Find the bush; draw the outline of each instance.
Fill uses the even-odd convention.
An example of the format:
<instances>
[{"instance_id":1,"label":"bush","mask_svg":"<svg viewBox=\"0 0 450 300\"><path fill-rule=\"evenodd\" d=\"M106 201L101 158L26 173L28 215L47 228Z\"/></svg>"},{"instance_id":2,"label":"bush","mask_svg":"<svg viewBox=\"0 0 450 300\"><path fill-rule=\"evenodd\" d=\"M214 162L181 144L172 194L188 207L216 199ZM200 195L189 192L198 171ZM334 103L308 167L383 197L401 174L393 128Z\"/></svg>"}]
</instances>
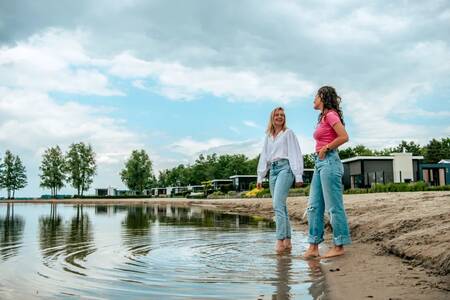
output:
<instances>
[{"instance_id":1,"label":"bush","mask_svg":"<svg viewBox=\"0 0 450 300\"><path fill-rule=\"evenodd\" d=\"M249 190L252 190L256 188L256 182L253 182L249 184ZM269 183L268 181L264 181L263 183L262 181L262 187L265 188L269 188Z\"/></svg>"},{"instance_id":2,"label":"bush","mask_svg":"<svg viewBox=\"0 0 450 300\"><path fill-rule=\"evenodd\" d=\"M308 186L299 188L293 188L289 190L289 192L288 196L308 196L309 194L310 188L309 184Z\"/></svg>"},{"instance_id":3,"label":"bush","mask_svg":"<svg viewBox=\"0 0 450 300\"><path fill-rule=\"evenodd\" d=\"M270 197L270 190L267 188L259 189L255 188L245 193L241 193L242 197L247 198L265 198Z\"/></svg>"},{"instance_id":4,"label":"bush","mask_svg":"<svg viewBox=\"0 0 450 300\"><path fill-rule=\"evenodd\" d=\"M203 199L207 198L204 193L189 193L191 194L187 195L187 198L190 199Z\"/></svg>"},{"instance_id":5,"label":"bush","mask_svg":"<svg viewBox=\"0 0 450 300\"><path fill-rule=\"evenodd\" d=\"M422 181L410 183L397 183L379 184L375 184L370 188L359 188L349 189L344 191L345 194L352 194L371 193L394 192L403 192L426 191L445 191L450 190L450 185L440 186L430 186L426 183Z\"/></svg>"},{"instance_id":6,"label":"bush","mask_svg":"<svg viewBox=\"0 0 450 300\"><path fill-rule=\"evenodd\" d=\"M228 191L227 195L230 197L236 197L238 194L238 192L234 191Z\"/></svg>"},{"instance_id":7,"label":"bush","mask_svg":"<svg viewBox=\"0 0 450 300\"><path fill-rule=\"evenodd\" d=\"M368 189L360 188L354 188L352 189L348 189L344 191L344 194L358 194L369 193L369 190Z\"/></svg>"}]
</instances>

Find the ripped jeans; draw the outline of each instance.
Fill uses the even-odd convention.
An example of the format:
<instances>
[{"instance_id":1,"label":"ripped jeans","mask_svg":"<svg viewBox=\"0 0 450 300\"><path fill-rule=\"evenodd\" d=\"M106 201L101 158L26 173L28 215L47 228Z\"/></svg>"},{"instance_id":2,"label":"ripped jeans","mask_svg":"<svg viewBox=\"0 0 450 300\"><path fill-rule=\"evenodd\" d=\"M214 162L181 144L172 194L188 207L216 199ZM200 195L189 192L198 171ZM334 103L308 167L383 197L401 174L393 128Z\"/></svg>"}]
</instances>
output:
<instances>
[{"instance_id":1,"label":"ripped jeans","mask_svg":"<svg viewBox=\"0 0 450 300\"><path fill-rule=\"evenodd\" d=\"M315 165L313 177L310 188L309 202L307 210L309 230L308 242L311 244L318 244L323 241L324 227L324 213L326 209L329 214L330 220L333 232L333 243L337 246L345 245L351 243L350 233L343 203L343 192L342 187L343 165L336 150L332 150L327 153L325 158L321 160L317 155L315 158Z\"/></svg>"}]
</instances>

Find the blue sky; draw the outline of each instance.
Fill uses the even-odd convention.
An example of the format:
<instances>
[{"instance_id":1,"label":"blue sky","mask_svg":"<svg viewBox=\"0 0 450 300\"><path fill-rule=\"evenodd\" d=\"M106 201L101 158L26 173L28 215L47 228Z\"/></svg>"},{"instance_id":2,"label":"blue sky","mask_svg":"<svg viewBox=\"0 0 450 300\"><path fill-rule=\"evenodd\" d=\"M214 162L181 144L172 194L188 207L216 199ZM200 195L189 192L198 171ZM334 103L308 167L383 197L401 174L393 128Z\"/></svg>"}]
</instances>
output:
<instances>
[{"instance_id":1,"label":"blue sky","mask_svg":"<svg viewBox=\"0 0 450 300\"><path fill-rule=\"evenodd\" d=\"M18 196L38 196L48 192L39 187L39 167L42 154L48 147L59 145L65 152L71 143L81 141L92 144L97 154L98 172L92 187L123 187L118 174L132 149L145 149L153 160L155 172L178 165L192 163L200 153L242 153L254 158L260 150L269 113L276 106L285 106L288 124L298 136L303 153L313 152L312 135L317 114L312 108L313 97L319 86L334 85L341 97L351 145L361 144L377 149L397 145L402 140L411 140L424 145L431 139L450 136L450 6L448 1L395 1L388 4L371 1L282 1L126 1L41 1L38 6L32 1L1 1L0 6L0 154L9 149L24 160L28 173L29 185L17 193ZM73 189L67 186L62 193L73 193Z\"/></svg>"}]
</instances>

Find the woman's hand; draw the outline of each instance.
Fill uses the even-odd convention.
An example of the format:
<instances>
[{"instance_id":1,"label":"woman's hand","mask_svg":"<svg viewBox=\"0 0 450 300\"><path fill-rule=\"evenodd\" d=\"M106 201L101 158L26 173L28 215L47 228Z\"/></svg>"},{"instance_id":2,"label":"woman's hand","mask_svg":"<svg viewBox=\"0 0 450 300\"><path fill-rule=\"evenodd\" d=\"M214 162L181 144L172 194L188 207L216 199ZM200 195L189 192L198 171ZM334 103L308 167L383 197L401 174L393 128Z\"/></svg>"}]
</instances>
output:
<instances>
[{"instance_id":1,"label":"woman's hand","mask_svg":"<svg viewBox=\"0 0 450 300\"><path fill-rule=\"evenodd\" d=\"M256 187L259 189L262 189L262 183L257 183Z\"/></svg>"},{"instance_id":2,"label":"woman's hand","mask_svg":"<svg viewBox=\"0 0 450 300\"><path fill-rule=\"evenodd\" d=\"M319 151L318 156L319 154L319 159L323 160L325 158L327 150L327 146L322 147Z\"/></svg>"},{"instance_id":3,"label":"woman's hand","mask_svg":"<svg viewBox=\"0 0 450 300\"><path fill-rule=\"evenodd\" d=\"M303 182L295 182L295 187L298 188L302 187L303 186Z\"/></svg>"}]
</instances>

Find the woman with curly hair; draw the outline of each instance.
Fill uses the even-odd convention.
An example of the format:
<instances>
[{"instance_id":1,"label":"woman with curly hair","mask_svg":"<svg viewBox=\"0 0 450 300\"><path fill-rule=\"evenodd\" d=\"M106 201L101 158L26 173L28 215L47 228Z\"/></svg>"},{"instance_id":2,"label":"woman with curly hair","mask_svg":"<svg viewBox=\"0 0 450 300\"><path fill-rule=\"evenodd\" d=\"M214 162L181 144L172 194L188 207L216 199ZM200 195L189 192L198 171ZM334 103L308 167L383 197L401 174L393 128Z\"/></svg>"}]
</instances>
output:
<instances>
[{"instance_id":1,"label":"woman with curly hair","mask_svg":"<svg viewBox=\"0 0 450 300\"><path fill-rule=\"evenodd\" d=\"M338 154L337 148L348 141L348 135L344 126L343 114L340 105L341 98L337 94L334 88L330 86L323 86L318 91L314 100L314 109L319 110L320 112L314 136L316 142L315 165L314 172L310 188L309 202L307 210L309 231L308 241L310 245L308 250L304 253L305 258L319 257L319 244L323 241L324 227L324 211L328 210L333 233L333 241L334 247L325 254L322 258L327 258L344 255L344 245L350 244L351 241L347 219L343 203L343 194L342 186L343 166Z\"/></svg>"}]
</instances>

